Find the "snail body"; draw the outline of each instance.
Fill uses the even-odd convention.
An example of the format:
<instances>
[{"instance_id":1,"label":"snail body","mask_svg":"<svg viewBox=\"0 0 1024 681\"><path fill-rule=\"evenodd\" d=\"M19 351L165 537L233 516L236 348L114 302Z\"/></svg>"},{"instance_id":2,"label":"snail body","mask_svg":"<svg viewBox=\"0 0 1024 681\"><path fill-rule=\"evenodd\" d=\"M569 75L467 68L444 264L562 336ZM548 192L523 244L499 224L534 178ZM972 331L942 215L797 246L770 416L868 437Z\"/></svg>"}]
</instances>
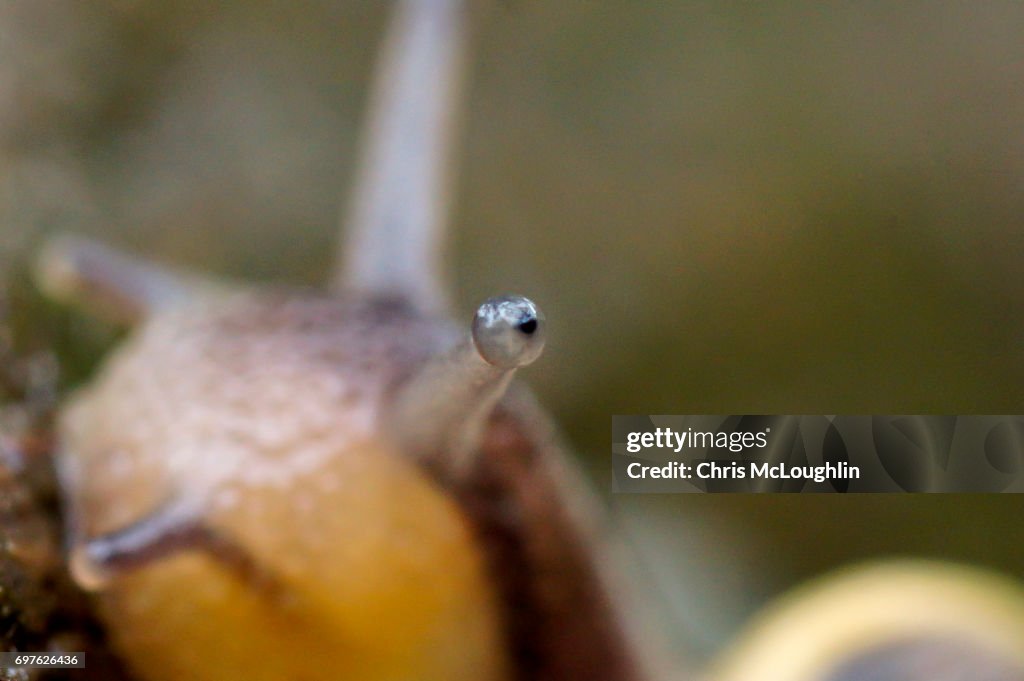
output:
<instances>
[{"instance_id":1,"label":"snail body","mask_svg":"<svg viewBox=\"0 0 1024 681\"><path fill-rule=\"evenodd\" d=\"M103 582L102 567L89 567L87 557L75 565L80 582L100 581L103 607L119 645L150 678L346 678L375 679L508 678L495 591L490 585L469 525L451 497L385 438L387 394L400 375L452 330L438 328L398 307L338 300L305 292L246 292L169 310L153 318L111 359L98 381L76 397L63 418L62 481L73 494L76 531L87 537L104 536L153 517L179 516L241 547L257 574L214 551L179 551ZM167 643L187 640L180 651Z\"/></svg>"},{"instance_id":2,"label":"snail body","mask_svg":"<svg viewBox=\"0 0 1024 681\"><path fill-rule=\"evenodd\" d=\"M515 370L540 355L545 319L533 303L517 295L494 298L481 305L469 330L397 299L331 295L307 290L217 285L147 265L89 242L55 240L44 256L41 278L52 291L69 297L77 272L84 291L140 277L161 287L127 286L118 306L126 320L154 306L91 383L68 402L60 421L59 473L68 509L72 573L83 587L95 590L117 646L145 679L337 678L340 673L363 679L647 679L601 559L600 541L553 430L526 392L503 395ZM209 649L219 649L216 663L206 659Z\"/></svg>"},{"instance_id":3,"label":"snail body","mask_svg":"<svg viewBox=\"0 0 1024 681\"><path fill-rule=\"evenodd\" d=\"M526 665L531 678L640 678L581 514L568 503L561 451L525 394L501 398L515 369L537 358L545 336L543 316L533 303L519 296L497 297L481 305L469 330L401 301L276 288L205 285L181 275L182 292L152 297L156 306L89 385L72 398L61 416L59 472L69 511L73 573L81 585L97 590L115 641L145 678L279 678L285 669L301 678L336 678L341 671L362 679L512 679ZM70 291L69 270L99 281L111 267L124 279L175 282L174 274L74 239L54 241L43 259L51 291ZM215 664L202 659L227 633L240 642L222 649ZM601 644L593 656L579 659L576 643ZM147 301L125 299L120 307L129 318ZM262 652L276 648L274 663Z\"/></svg>"}]
</instances>

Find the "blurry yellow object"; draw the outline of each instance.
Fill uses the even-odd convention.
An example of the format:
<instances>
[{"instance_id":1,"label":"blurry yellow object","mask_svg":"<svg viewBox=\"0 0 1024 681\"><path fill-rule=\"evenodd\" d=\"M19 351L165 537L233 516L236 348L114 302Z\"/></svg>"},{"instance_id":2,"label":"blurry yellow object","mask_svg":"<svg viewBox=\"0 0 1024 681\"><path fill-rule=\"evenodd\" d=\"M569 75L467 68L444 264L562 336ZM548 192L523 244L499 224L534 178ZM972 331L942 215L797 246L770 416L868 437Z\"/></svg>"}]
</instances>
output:
<instances>
[{"instance_id":1,"label":"blurry yellow object","mask_svg":"<svg viewBox=\"0 0 1024 681\"><path fill-rule=\"evenodd\" d=\"M818 681L842 663L871 653L875 649L904 641L930 639L962 642L1024 669L1024 589L1018 583L980 569L927 561L905 561L858 566L799 587L759 614L708 675L716 681Z\"/></svg>"}]
</instances>

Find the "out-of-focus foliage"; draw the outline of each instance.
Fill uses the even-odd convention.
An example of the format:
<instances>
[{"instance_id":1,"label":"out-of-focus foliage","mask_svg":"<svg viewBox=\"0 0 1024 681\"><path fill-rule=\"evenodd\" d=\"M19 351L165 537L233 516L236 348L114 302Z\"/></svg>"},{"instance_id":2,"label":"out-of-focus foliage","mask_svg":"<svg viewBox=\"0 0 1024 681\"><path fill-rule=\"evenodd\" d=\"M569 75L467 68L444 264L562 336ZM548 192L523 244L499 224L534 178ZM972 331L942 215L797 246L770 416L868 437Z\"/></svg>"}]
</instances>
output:
<instances>
[{"instance_id":1,"label":"out-of-focus foliage","mask_svg":"<svg viewBox=\"0 0 1024 681\"><path fill-rule=\"evenodd\" d=\"M542 371L526 371L603 481L611 413L1017 413L1024 401L1022 254L1024 202L1024 5L1015 2L771 3L526 0L494 4L480 26L464 130L452 256L462 311L495 291L525 292L545 306L552 332ZM19 293L19 344L56 346L71 379L87 374L110 339L110 330L43 305L28 287L22 265L44 232L81 231L166 261L236 276L314 283L325 279L374 54L388 3L366 0L254 1L49 0L0 4L0 265ZM1024 577L1022 503L1015 497L710 498L616 498L636 530L664 547L654 568L712 647L764 595L832 565L867 556L913 554L990 564Z\"/></svg>"}]
</instances>

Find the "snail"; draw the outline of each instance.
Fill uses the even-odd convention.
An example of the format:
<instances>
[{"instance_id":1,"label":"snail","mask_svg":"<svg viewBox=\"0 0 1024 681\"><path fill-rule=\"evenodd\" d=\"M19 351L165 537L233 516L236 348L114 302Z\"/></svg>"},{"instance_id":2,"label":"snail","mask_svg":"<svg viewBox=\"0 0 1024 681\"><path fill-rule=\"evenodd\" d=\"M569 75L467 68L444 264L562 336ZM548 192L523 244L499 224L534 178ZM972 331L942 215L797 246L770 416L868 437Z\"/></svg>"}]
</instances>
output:
<instances>
[{"instance_id":1,"label":"snail","mask_svg":"<svg viewBox=\"0 0 1024 681\"><path fill-rule=\"evenodd\" d=\"M422 681L539 679L631 681L652 677L611 573L600 529L588 530L594 516L548 419L526 390L509 384L516 370L536 360L544 347L545 317L532 300L511 294L481 303L469 325L451 322L439 267L448 151L470 11L460 0L404 0L398 4L384 51L338 274L327 291L220 282L150 264L80 237L55 236L43 250L37 266L39 285L55 299L80 303L135 329L92 381L67 403L60 418L58 472L66 506L71 572L80 585L95 592L115 645L142 679L339 679Z\"/></svg>"},{"instance_id":2,"label":"snail","mask_svg":"<svg viewBox=\"0 0 1024 681\"><path fill-rule=\"evenodd\" d=\"M544 347L545 319L537 305L521 295L496 296L479 305L471 321L453 322L440 264L447 188L446 170L465 49L468 9L458 0L401 0L387 41L337 276L328 291L222 282L146 263L90 241L58 236L41 253L39 283L56 299L80 302L135 329L91 383L69 401L60 418L59 474L66 504L70 568L79 584L94 592L115 645L141 679L271 679L629 681L694 678L650 642L611 558L615 548L550 419L512 375L537 360ZM764 617L708 671L710 680L850 681L943 678L911 662L938 649L995 681L1019 677L1020 593L1005 589L1006 614L990 618L992 603L955 598L944 618L911 617L889 625L883 612L896 601L909 612L946 597L978 576L958 573L933 579L930 565L894 571L870 569L800 594ZM1004 630L991 651L971 626L956 626L965 612L985 630ZM860 598L870 605L853 615L847 604ZM832 625L856 617L860 629Z\"/></svg>"}]
</instances>

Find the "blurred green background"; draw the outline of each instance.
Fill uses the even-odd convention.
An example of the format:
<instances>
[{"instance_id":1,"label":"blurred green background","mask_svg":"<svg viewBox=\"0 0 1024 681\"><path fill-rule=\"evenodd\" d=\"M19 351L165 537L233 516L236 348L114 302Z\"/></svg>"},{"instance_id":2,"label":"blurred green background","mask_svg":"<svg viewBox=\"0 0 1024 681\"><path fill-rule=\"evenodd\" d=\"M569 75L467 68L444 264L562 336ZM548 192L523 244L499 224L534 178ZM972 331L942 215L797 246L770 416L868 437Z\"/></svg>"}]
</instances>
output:
<instances>
[{"instance_id":1,"label":"blurred green background","mask_svg":"<svg viewBox=\"0 0 1024 681\"><path fill-rule=\"evenodd\" d=\"M524 373L562 423L601 490L607 490L611 413L1020 413L1024 397L1024 278L1019 276L1024 237L1024 3L946 0L848 3L517 0L491 5L478 31L462 137L451 258L461 315L490 294L514 290L534 297L549 315L550 341L541 365ZM86 376L112 338L110 329L42 303L27 282L24 265L44 234L56 230L87 233L163 261L250 279L316 283L326 278L375 53L390 3L373 0L251 1L49 0L0 3L0 257L23 346L57 346L70 381ZM992 566L1024 578L1024 505L1018 496L704 497L617 497L607 495L648 556L650 570L679 612L679 635L704 653L716 648L755 606L780 589L841 563L877 556L935 556Z\"/></svg>"}]
</instances>

